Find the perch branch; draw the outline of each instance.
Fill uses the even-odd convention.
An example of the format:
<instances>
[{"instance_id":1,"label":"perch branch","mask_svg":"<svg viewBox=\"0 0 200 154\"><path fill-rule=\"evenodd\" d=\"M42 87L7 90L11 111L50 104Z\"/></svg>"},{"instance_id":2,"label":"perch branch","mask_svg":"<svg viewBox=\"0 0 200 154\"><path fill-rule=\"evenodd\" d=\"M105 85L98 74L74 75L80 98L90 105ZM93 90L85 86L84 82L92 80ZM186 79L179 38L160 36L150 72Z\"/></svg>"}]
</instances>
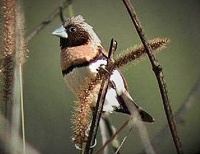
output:
<instances>
[{"instance_id":1,"label":"perch branch","mask_svg":"<svg viewBox=\"0 0 200 154\"><path fill-rule=\"evenodd\" d=\"M91 154L93 152L93 148L89 148L93 145L94 145L96 137L99 124L100 118L101 118L101 114L103 109L103 106L107 90L110 76L110 70L107 71L109 72L107 76L107 77L102 80L101 86L99 92L97 101L95 110L94 112L92 121L90 129L89 134L86 145L85 150L85 154ZM112 38L110 46L109 55L107 61L107 63L108 67L111 62L111 58L113 54L116 49L117 45L116 40L115 42Z\"/></svg>"},{"instance_id":2,"label":"perch branch","mask_svg":"<svg viewBox=\"0 0 200 154\"><path fill-rule=\"evenodd\" d=\"M86 79L86 83L81 88L79 93L78 94L78 101L76 101L75 110L74 115L72 115L72 122L73 126L72 127L74 136L73 134L72 141L74 142L77 149L83 149L85 146L88 135L89 130L90 117L92 118L92 111L89 104L94 101L93 100L92 96L91 96L96 85L101 85L101 83L102 79L107 78L108 71L104 71L108 69L111 73L114 69L125 66L126 65L132 61L134 61L142 58L145 54L145 50L143 46L141 45L137 45L125 51L124 52L121 56L111 63L107 68L99 70L99 75L97 75L94 79L90 78ZM168 42L168 39L161 39L157 38L150 41L149 41L154 50L155 52L164 48Z\"/></svg>"},{"instance_id":3,"label":"perch branch","mask_svg":"<svg viewBox=\"0 0 200 154\"><path fill-rule=\"evenodd\" d=\"M154 72L157 79L157 81L159 85L160 91L162 98L165 111L168 122L173 139L176 149L178 154L182 154L183 153L181 141L177 130L176 125L173 114L172 115L172 110L170 105L169 100L167 93L166 86L164 80L164 75L162 71L162 68L158 62L155 58L153 54L152 54L153 52L147 40L140 23L138 18L135 12L135 10L130 1L131 0L123 0L124 3L132 20L133 24L134 24L140 38L144 46L150 61Z\"/></svg>"}]
</instances>

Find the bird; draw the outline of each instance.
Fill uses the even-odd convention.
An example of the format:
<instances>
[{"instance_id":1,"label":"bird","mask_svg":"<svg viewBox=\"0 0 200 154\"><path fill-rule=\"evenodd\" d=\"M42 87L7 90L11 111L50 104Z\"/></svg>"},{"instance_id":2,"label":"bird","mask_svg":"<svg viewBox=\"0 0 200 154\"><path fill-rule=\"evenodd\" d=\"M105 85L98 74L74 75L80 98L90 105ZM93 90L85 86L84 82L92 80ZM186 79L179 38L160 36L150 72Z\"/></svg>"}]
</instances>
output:
<instances>
[{"instance_id":1,"label":"bird","mask_svg":"<svg viewBox=\"0 0 200 154\"><path fill-rule=\"evenodd\" d=\"M85 78L90 77L90 78L95 77L98 73L99 68L106 65L107 63L108 52L104 49L99 38L93 29L93 27L86 22L84 18L80 15L69 18L60 26L53 31L52 34L60 38L60 50L61 48L60 57L60 64L62 72L63 77L66 84L69 87L76 97L78 97L79 90L81 89L80 86L85 84L86 81ZM115 112L133 115L135 111L133 110L137 110L140 116L141 121L150 123L154 122L154 118L150 114L143 110L143 108L138 106L132 97L129 92L127 83L120 70L116 67L111 73L103 107L103 112L107 112L110 113ZM97 100L98 95L98 91L94 91L92 94L94 98L94 102ZM92 103L91 104L91 108L95 108L95 103Z\"/></svg>"}]
</instances>

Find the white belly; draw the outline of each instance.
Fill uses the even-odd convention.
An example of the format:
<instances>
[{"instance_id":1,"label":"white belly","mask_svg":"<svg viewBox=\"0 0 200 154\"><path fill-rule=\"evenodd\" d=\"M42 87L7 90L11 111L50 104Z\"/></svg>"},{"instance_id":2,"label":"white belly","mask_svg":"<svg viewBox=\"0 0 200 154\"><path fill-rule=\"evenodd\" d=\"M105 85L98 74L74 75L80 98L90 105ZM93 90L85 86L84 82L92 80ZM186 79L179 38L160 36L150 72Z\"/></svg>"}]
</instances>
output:
<instances>
[{"instance_id":1,"label":"white belly","mask_svg":"<svg viewBox=\"0 0 200 154\"><path fill-rule=\"evenodd\" d=\"M89 67L82 67L78 68L73 69L73 71L68 74L64 76L65 81L70 89L71 89L74 94L75 94L76 96L77 92L82 88L80 87L84 85L87 78L88 77L91 75L92 75L90 70Z\"/></svg>"},{"instance_id":2,"label":"white belly","mask_svg":"<svg viewBox=\"0 0 200 154\"><path fill-rule=\"evenodd\" d=\"M64 76L65 81L74 94L77 95L77 92L81 90L83 85L85 84L85 81L87 77L91 76L95 77L94 76L97 72L97 70L103 63L105 66L106 62L105 60L98 60L98 61L93 63L86 67L81 67L73 69L71 72ZM103 111L109 112L113 112L112 111L120 106L116 97L122 92L126 89L125 88L123 84L123 80L120 74L117 70L114 70L112 75L111 76L110 80L115 83L116 89L110 88L109 86L106 96ZM94 96L94 101L96 102L98 94L97 92L97 94L93 94Z\"/></svg>"}]
</instances>

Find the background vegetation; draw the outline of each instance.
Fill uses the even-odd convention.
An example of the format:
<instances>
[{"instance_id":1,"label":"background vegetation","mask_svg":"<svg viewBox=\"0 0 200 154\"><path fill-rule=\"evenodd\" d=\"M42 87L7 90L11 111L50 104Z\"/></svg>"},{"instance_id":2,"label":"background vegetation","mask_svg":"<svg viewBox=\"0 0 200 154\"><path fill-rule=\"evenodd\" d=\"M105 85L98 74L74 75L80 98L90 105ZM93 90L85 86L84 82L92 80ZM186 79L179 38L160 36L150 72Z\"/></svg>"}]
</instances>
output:
<instances>
[{"instance_id":1,"label":"background vegetation","mask_svg":"<svg viewBox=\"0 0 200 154\"><path fill-rule=\"evenodd\" d=\"M54 21L28 43L28 47L29 51L27 61L24 67L24 88L25 128L27 141L40 152L45 154L78 153L71 141L71 115L75 98L70 91L65 85L62 76L59 64L59 56L60 52L59 43L59 39L50 34L61 23L58 16ZM149 39L157 37L167 37L172 41L165 50L156 56L163 67L166 81L173 111L176 112L182 105L188 97L189 93L200 77L200 71L199 67L200 63L200 46L199 42L200 38L199 28L200 24L200 1L196 0L191 1L171 0L166 1L162 0L142 1L136 0L132 0L132 3L135 7L146 34ZM87 22L91 24L102 41L103 46L108 49L111 37L118 41L118 52L130 46L140 42L127 12L122 2L114 0L107 1L88 0L82 1L74 0L72 4L75 15L83 15ZM131 66L124 73L129 85L130 90L132 95L138 103L147 111L153 115L156 120L156 124L146 125L152 140L166 124L166 120L161 99L155 78L148 60L145 60ZM199 90L183 117L182 121L178 126L185 153L196 153L200 152L199 146L200 140L198 133L200 128L199 120L200 120ZM54 0L35 1L27 0L23 2L25 11L26 31L26 37L62 2ZM144 149L137 131L134 129L121 150L125 154L138 153ZM165 135L161 135L161 142L155 147L158 147L157 151L162 154L175 153L175 151L170 134ZM128 116L120 114L112 114L112 120L115 126L119 127ZM124 130L119 139L121 139L127 130ZM64 14L67 16L68 11L64 9Z\"/></svg>"}]
</instances>

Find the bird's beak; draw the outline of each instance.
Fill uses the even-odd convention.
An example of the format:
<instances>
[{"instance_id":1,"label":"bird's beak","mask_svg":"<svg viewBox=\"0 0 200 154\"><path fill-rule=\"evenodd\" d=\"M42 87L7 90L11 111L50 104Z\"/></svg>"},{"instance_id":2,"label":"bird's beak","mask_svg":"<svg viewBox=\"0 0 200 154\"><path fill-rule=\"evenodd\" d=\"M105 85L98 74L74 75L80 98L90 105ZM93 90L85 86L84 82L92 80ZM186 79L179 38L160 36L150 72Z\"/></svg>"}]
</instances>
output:
<instances>
[{"instance_id":1,"label":"bird's beak","mask_svg":"<svg viewBox=\"0 0 200 154\"><path fill-rule=\"evenodd\" d=\"M66 33L66 29L62 26L58 28L53 31L52 34L59 37L64 38L68 38L68 34Z\"/></svg>"}]
</instances>

